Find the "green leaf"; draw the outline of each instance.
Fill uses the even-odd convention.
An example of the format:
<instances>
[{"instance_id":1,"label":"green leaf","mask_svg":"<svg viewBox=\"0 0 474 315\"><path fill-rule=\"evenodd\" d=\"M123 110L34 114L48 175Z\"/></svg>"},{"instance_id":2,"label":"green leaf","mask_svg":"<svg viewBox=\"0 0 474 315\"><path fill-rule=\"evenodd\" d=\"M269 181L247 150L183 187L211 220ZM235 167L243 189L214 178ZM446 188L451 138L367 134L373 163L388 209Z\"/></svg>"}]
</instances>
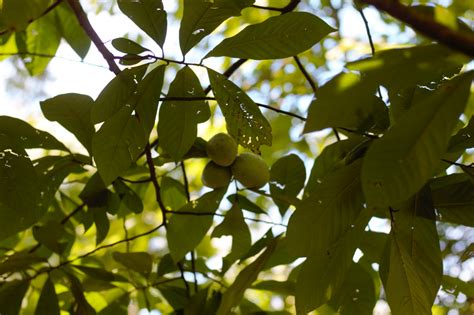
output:
<instances>
[{"instance_id":1,"label":"green leaf","mask_svg":"<svg viewBox=\"0 0 474 315\"><path fill-rule=\"evenodd\" d=\"M135 102L136 105L135 110L139 118L147 139L154 127L157 113L159 98L160 99L166 66L162 65L157 67L147 74L143 80L139 82L137 89L137 98Z\"/></svg>"},{"instance_id":2,"label":"green leaf","mask_svg":"<svg viewBox=\"0 0 474 315\"><path fill-rule=\"evenodd\" d=\"M143 128L141 128L140 123L136 116L132 115L133 109L131 105L127 104L103 124L99 131L94 136L92 142L92 149L95 161L97 165L99 173L103 180L106 186L113 181L131 166L132 163L145 148L147 141Z\"/></svg>"},{"instance_id":3,"label":"green leaf","mask_svg":"<svg viewBox=\"0 0 474 315\"><path fill-rule=\"evenodd\" d=\"M84 289L80 281L73 275L69 273L65 272L69 280L69 287L71 292L74 297L76 304L75 310L75 314L86 315L94 315L97 313L87 300L84 295Z\"/></svg>"},{"instance_id":4,"label":"green leaf","mask_svg":"<svg viewBox=\"0 0 474 315\"><path fill-rule=\"evenodd\" d=\"M381 139L377 140L370 146L364 159L362 170L362 185L369 206L386 207L407 199L419 190L433 174L447 148L448 142L467 101L474 72L470 72L448 81L418 104L410 109Z\"/></svg>"},{"instance_id":5,"label":"green leaf","mask_svg":"<svg viewBox=\"0 0 474 315\"><path fill-rule=\"evenodd\" d=\"M114 48L121 52L128 54L132 54L137 55L150 50L148 49L143 47L137 43L129 39L125 38L116 38L111 41Z\"/></svg>"},{"instance_id":6,"label":"green leaf","mask_svg":"<svg viewBox=\"0 0 474 315\"><path fill-rule=\"evenodd\" d=\"M76 53L83 59L85 58L88 52L91 45L91 40L82 27L74 13L70 7L67 3L61 3L58 7L54 9L59 26L59 31L61 35L67 42Z\"/></svg>"},{"instance_id":7,"label":"green leaf","mask_svg":"<svg viewBox=\"0 0 474 315\"><path fill-rule=\"evenodd\" d=\"M291 281L285 281L265 280L267 281L262 281L252 286L252 289L270 291L283 296L287 296L292 295L294 296L295 288L295 282Z\"/></svg>"},{"instance_id":8,"label":"green leaf","mask_svg":"<svg viewBox=\"0 0 474 315\"><path fill-rule=\"evenodd\" d=\"M295 255L302 256L307 256L322 255L349 229L363 208L364 201L361 189L360 176L360 169L361 165L360 161L349 165L334 172L329 176L325 177L314 189L310 194L308 198L304 199L296 209L290 219L287 230L288 246Z\"/></svg>"},{"instance_id":9,"label":"green leaf","mask_svg":"<svg viewBox=\"0 0 474 315\"><path fill-rule=\"evenodd\" d=\"M223 258L223 271L229 268L231 264L248 252L252 244L250 230L244 219L242 211L238 205L234 204L226 214L222 223L215 227L210 237L220 237L226 235L232 236L232 247L231 251L227 256Z\"/></svg>"},{"instance_id":10,"label":"green leaf","mask_svg":"<svg viewBox=\"0 0 474 315\"><path fill-rule=\"evenodd\" d=\"M59 122L62 126L75 135L77 139L81 142L88 151L91 152L92 142L92 136L94 135L95 131L94 127L90 120L93 101L89 96L80 94L71 93L56 96L47 100L40 102L42 112L48 120Z\"/></svg>"},{"instance_id":11,"label":"green leaf","mask_svg":"<svg viewBox=\"0 0 474 315\"><path fill-rule=\"evenodd\" d=\"M380 263L380 276L384 285L388 303L394 315L400 314L407 315L431 314L431 309L440 286L442 274L442 259L436 227L436 222L421 216L426 209L431 210L434 216L434 209L432 205L428 204L418 194L412 198L397 211L393 213L392 228L390 240L387 244L385 259Z\"/></svg>"},{"instance_id":12,"label":"green leaf","mask_svg":"<svg viewBox=\"0 0 474 315\"><path fill-rule=\"evenodd\" d=\"M161 259L158 265L157 274L157 276L163 276L171 272L177 271L178 270L178 266L177 265L173 260L170 254L165 254Z\"/></svg>"},{"instance_id":13,"label":"green leaf","mask_svg":"<svg viewBox=\"0 0 474 315\"><path fill-rule=\"evenodd\" d=\"M373 277L365 268L358 264L352 264L348 272L348 275L336 296L328 303L338 310L338 314L345 315L351 315L372 314L377 300L376 292Z\"/></svg>"},{"instance_id":14,"label":"green leaf","mask_svg":"<svg viewBox=\"0 0 474 315\"><path fill-rule=\"evenodd\" d=\"M262 254L253 262L247 266L238 274L236 278L232 284L226 291L223 295L221 303L216 314L219 315L228 315L231 309L235 306L239 304L242 299L247 288L249 288L256 279L257 279L258 275L267 262L276 246L277 242L276 240L271 242Z\"/></svg>"},{"instance_id":15,"label":"green leaf","mask_svg":"<svg viewBox=\"0 0 474 315\"><path fill-rule=\"evenodd\" d=\"M454 152L467 149L468 148L474 148L474 117L471 117L468 124L463 128L456 133L450 140L449 145L449 151Z\"/></svg>"},{"instance_id":16,"label":"green leaf","mask_svg":"<svg viewBox=\"0 0 474 315\"><path fill-rule=\"evenodd\" d=\"M87 275L91 277L99 280L111 282L114 281L128 281L127 279L122 276L121 275L110 272L101 268L92 267L88 266L76 265L71 265L74 267L78 269Z\"/></svg>"},{"instance_id":17,"label":"green leaf","mask_svg":"<svg viewBox=\"0 0 474 315\"><path fill-rule=\"evenodd\" d=\"M176 161L180 161L193 145L197 136L197 125L208 120L210 115L209 108L205 101L200 100L190 101L164 101L161 105L159 114L158 129L158 133L160 141L160 147ZM204 97L205 95L198 78L190 68L186 66L179 71L171 84L167 97L189 98L198 97Z\"/></svg>"},{"instance_id":18,"label":"green leaf","mask_svg":"<svg viewBox=\"0 0 474 315\"><path fill-rule=\"evenodd\" d=\"M40 148L50 150L54 150L69 151L66 147L54 137L47 132L36 129L24 121L13 117L5 116L0 116L0 133L8 136L13 139L17 139L25 149L36 148Z\"/></svg>"},{"instance_id":19,"label":"green leaf","mask_svg":"<svg viewBox=\"0 0 474 315\"><path fill-rule=\"evenodd\" d=\"M240 194L232 194L227 197L228 201L232 203L232 204L237 203L241 209L249 211L258 214L265 214L266 212L256 204L248 199L248 198Z\"/></svg>"},{"instance_id":20,"label":"green leaf","mask_svg":"<svg viewBox=\"0 0 474 315\"><path fill-rule=\"evenodd\" d=\"M46 15L32 22L25 31L16 35L17 45L20 51L29 53L24 56L23 61L30 75L34 76L43 73L59 47L61 36L58 30L54 15Z\"/></svg>"},{"instance_id":21,"label":"green leaf","mask_svg":"<svg viewBox=\"0 0 474 315\"><path fill-rule=\"evenodd\" d=\"M434 81L439 81L445 77L450 77L458 73L464 63L468 62L465 56L441 45L432 44L424 46L418 46L407 48L393 49L377 52L374 57L367 58L362 60L350 63L346 66L351 70L359 71L366 75L366 79L377 82L393 92L403 88L412 87L416 85L430 85Z\"/></svg>"},{"instance_id":22,"label":"green leaf","mask_svg":"<svg viewBox=\"0 0 474 315\"><path fill-rule=\"evenodd\" d=\"M116 191L122 201L129 210L137 214L142 212L144 207L142 200L138 194L121 180L118 180L113 183L115 191Z\"/></svg>"},{"instance_id":23,"label":"green leaf","mask_svg":"<svg viewBox=\"0 0 474 315\"><path fill-rule=\"evenodd\" d=\"M0 288L0 314L5 315L15 315L20 314L20 312L22 301L29 287L30 283L29 281L21 280L12 280L14 281L5 282Z\"/></svg>"},{"instance_id":24,"label":"green leaf","mask_svg":"<svg viewBox=\"0 0 474 315\"><path fill-rule=\"evenodd\" d=\"M175 262L179 262L187 253L195 248L202 240L212 225L214 213L218 207L225 192L223 189L216 189L203 195L202 197L187 204L178 210L181 214L177 213L172 215L168 223L167 236L168 244L171 256Z\"/></svg>"},{"instance_id":25,"label":"green leaf","mask_svg":"<svg viewBox=\"0 0 474 315\"><path fill-rule=\"evenodd\" d=\"M271 17L261 23L248 26L238 34L230 38L225 39L204 57L223 56L259 60L284 58L296 55L309 49L327 35L335 30L315 15L305 12L291 12L278 16Z\"/></svg>"},{"instance_id":26,"label":"green leaf","mask_svg":"<svg viewBox=\"0 0 474 315\"><path fill-rule=\"evenodd\" d=\"M130 303L130 295L126 293L121 296L117 298L116 298L98 313L98 315L127 315L129 314L128 309L128 307Z\"/></svg>"},{"instance_id":27,"label":"green leaf","mask_svg":"<svg viewBox=\"0 0 474 315\"><path fill-rule=\"evenodd\" d=\"M50 220L41 226L33 226L33 236L38 242L54 252L59 253L59 254L63 252L68 244L68 238L64 226L58 222Z\"/></svg>"},{"instance_id":28,"label":"green leaf","mask_svg":"<svg viewBox=\"0 0 474 315\"><path fill-rule=\"evenodd\" d=\"M0 19L5 29L10 29L16 31L20 31L26 28L29 23L34 20L41 16L44 11L50 4L51 0L2 0L2 4L0 12Z\"/></svg>"},{"instance_id":29,"label":"green leaf","mask_svg":"<svg viewBox=\"0 0 474 315\"><path fill-rule=\"evenodd\" d=\"M151 272L152 267L153 259L149 253L145 252L134 252L126 253L114 252L113 255L114 260L115 260L126 268L133 270L137 272L148 276Z\"/></svg>"},{"instance_id":30,"label":"green leaf","mask_svg":"<svg viewBox=\"0 0 474 315\"><path fill-rule=\"evenodd\" d=\"M192 48L203 38L210 34L214 30L224 21L233 16L240 16L241 10L252 5L255 0L220 0L212 2L201 0L184 0L184 10L179 33L179 38L181 50L184 56Z\"/></svg>"},{"instance_id":31,"label":"green leaf","mask_svg":"<svg viewBox=\"0 0 474 315\"><path fill-rule=\"evenodd\" d=\"M93 207L89 208L90 213L91 212L93 220L95 224L96 228L96 246L100 244L106 237L108 233L110 228L110 224L109 220L107 216L107 209L104 207L96 208Z\"/></svg>"},{"instance_id":32,"label":"green leaf","mask_svg":"<svg viewBox=\"0 0 474 315\"><path fill-rule=\"evenodd\" d=\"M325 147L315 160L307 183L304 192L303 196L308 197L323 180L326 176L330 175L335 171L345 166L345 161L353 151L360 147L363 142L363 138L359 137L352 137L334 143Z\"/></svg>"},{"instance_id":33,"label":"green leaf","mask_svg":"<svg viewBox=\"0 0 474 315\"><path fill-rule=\"evenodd\" d=\"M18 143L7 136L0 133L0 240L4 239L28 228L39 220L46 210L40 205L41 191L40 184L32 163L24 150Z\"/></svg>"},{"instance_id":34,"label":"green leaf","mask_svg":"<svg viewBox=\"0 0 474 315\"><path fill-rule=\"evenodd\" d=\"M438 219L442 221L449 222L474 227L474 213L473 209L474 205L474 185L467 175L463 174L454 174L433 179L430 183L434 205L438 213Z\"/></svg>"},{"instance_id":35,"label":"green leaf","mask_svg":"<svg viewBox=\"0 0 474 315\"><path fill-rule=\"evenodd\" d=\"M275 203L279 208L280 214L283 215L287 210L290 204L281 200L290 199L295 198L304 186L306 175L305 167L303 161L295 154L291 154L277 160L271 167L270 176L270 192Z\"/></svg>"},{"instance_id":36,"label":"green leaf","mask_svg":"<svg viewBox=\"0 0 474 315\"><path fill-rule=\"evenodd\" d=\"M110 118L126 105L134 105L131 99L135 92L139 81L141 80L148 66L146 65L124 70L110 81L107 85L101 92L97 98L91 112L91 120L94 124L102 122Z\"/></svg>"},{"instance_id":37,"label":"green leaf","mask_svg":"<svg viewBox=\"0 0 474 315\"><path fill-rule=\"evenodd\" d=\"M27 269L31 266L38 263L46 262L46 259L39 257L34 254L22 251L23 252L18 252L4 258L0 265L0 275L3 275L7 273L14 272L22 271Z\"/></svg>"},{"instance_id":38,"label":"green leaf","mask_svg":"<svg viewBox=\"0 0 474 315\"><path fill-rule=\"evenodd\" d=\"M304 131L306 133L319 130L326 128L346 128L355 130L374 131L383 131L388 127L389 123L388 111L383 101L374 95L377 87L376 83L361 78L361 76L353 73L340 73L317 90L316 94L316 98L310 105L308 116L305 126Z\"/></svg>"},{"instance_id":39,"label":"green leaf","mask_svg":"<svg viewBox=\"0 0 474 315\"><path fill-rule=\"evenodd\" d=\"M35 312L35 315L60 315L59 301L55 289L54 284L49 276L48 277L41 291L41 294L38 301Z\"/></svg>"},{"instance_id":40,"label":"green leaf","mask_svg":"<svg viewBox=\"0 0 474 315\"><path fill-rule=\"evenodd\" d=\"M343 286L347 278L351 276L349 272L353 263L352 259L359 242L361 236L369 221L371 214L368 209L364 209L359 215L350 221L350 226L338 236L340 237L322 251L311 253L303 264L297 278L295 295L297 312L304 314L316 309L330 300L338 297L344 294L345 290Z\"/></svg>"},{"instance_id":41,"label":"green leaf","mask_svg":"<svg viewBox=\"0 0 474 315\"><path fill-rule=\"evenodd\" d=\"M186 194L185 189L182 183L170 177L164 177L161 181L161 197L164 204L167 210L175 210L180 208L184 206L187 202L187 198Z\"/></svg>"},{"instance_id":42,"label":"green leaf","mask_svg":"<svg viewBox=\"0 0 474 315\"><path fill-rule=\"evenodd\" d=\"M167 31L167 14L163 7L162 0L118 0L118 4L121 11L125 14L139 27L147 34L161 47L163 47Z\"/></svg>"},{"instance_id":43,"label":"green leaf","mask_svg":"<svg viewBox=\"0 0 474 315\"><path fill-rule=\"evenodd\" d=\"M467 296L474 296L474 283L462 281L461 279L448 276L444 275L442 278L442 285L443 289L449 292L461 292L465 294Z\"/></svg>"},{"instance_id":44,"label":"green leaf","mask_svg":"<svg viewBox=\"0 0 474 315\"><path fill-rule=\"evenodd\" d=\"M264 144L271 147L272 141L271 126L263 115L258 107L251 98L236 85L224 76L208 68L208 73L213 92L226 121L228 133L241 145L254 151L259 151L259 147Z\"/></svg>"}]
</instances>

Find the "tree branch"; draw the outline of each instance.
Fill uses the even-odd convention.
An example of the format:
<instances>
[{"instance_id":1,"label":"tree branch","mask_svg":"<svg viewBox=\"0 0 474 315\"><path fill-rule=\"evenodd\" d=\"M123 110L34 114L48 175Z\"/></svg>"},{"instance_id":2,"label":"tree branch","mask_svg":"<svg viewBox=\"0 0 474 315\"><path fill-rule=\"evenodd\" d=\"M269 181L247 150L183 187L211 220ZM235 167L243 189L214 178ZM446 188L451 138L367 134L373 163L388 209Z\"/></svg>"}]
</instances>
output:
<instances>
[{"instance_id":1,"label":"tree branch","mask_svg":"<svg viewBox=\"0 0 474 315\"><path fill-rule=\"evenodd\" d=\"M107 49L95 30L90 23L86 13L83 9L79 1L80 0L66 0L72 9L78 19L79 23L101 54L106 61L109 67L109 70L118 75L121 71L115 62L113 54Z\"/></svg>"},{"instance_id":2,"label":"tree branch","mask_svg":"<svg viewBox=\"0 0 474 315\"><path fill-rule=\"evenodd\" d=\"M363 3L372 5L380 11L384 11L395 18L408 25L418 32L424 35L463 53L471 57L474 57L474 36L466 32L453 30L448 27L437 22L431 18L419 13L411 8L400 3L396 0L359 0Z\"/></svg>"}]
</instances>

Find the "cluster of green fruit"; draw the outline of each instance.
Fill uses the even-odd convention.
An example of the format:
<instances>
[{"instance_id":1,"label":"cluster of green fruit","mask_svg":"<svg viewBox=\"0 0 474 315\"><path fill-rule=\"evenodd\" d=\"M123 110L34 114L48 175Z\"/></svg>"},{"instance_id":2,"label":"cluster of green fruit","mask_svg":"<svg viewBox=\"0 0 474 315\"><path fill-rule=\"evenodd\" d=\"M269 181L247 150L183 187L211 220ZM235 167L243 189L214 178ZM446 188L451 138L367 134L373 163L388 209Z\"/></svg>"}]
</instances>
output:
<instances>
[{"instance_id":1,"label":"cluster of green fruit","mask_svg":"<svg viewBox=\"0 0 474 315\"><path fill-rule=\"evenodd\" d=\"M247 188L259 188L263 186L269 181L270 175L268 165L260 156L253 153L246 152L238 155L237 144L235 140L230 135L223 133L218 133L211 138L207 143L206 148L207 154L211 161L207 164L202 173L202 183L206 186L212 188L218 188L225 187L230 183L232 176Z\"/></svg>"}]
</instances>

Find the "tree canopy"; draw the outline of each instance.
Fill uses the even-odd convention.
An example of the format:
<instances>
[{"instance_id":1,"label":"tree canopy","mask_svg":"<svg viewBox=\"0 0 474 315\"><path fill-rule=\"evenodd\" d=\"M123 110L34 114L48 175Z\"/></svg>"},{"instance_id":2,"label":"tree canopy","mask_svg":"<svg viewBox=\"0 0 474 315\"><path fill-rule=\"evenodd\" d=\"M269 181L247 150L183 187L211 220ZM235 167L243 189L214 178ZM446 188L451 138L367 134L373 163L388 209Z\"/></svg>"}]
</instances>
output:
<instances>
[{"instance_id":1,"label":"tree canopy","mask_svg":"<svg viewBox=\"0 0 474 315\"><path fill-rule=\"evenodd\" d=\"M34 117L15 117L0 110L0 315L31 314L218 314L372 314L375 310L396 315L474 314L474 117L473 69L474 47L474 2L467 0L428 1L396 0L182 0L120 0L107 2L68 0L0 0L0 60L15 70L3 78L10 91L20 91ZM55 94L40 89L60 83L50 77L67 75L78 77L67 93ZM108 81L69 68L72 63L110 76ZM81 84L100 86L96 95L81 94ZM130 30L119 34L114 23L130 23ZM221 132L230 136L211 145L209 139ZM104 38L103 32L114 33L113 38ZM47 120L52 128L39 128Z\"/></svg>"}]
</instances>

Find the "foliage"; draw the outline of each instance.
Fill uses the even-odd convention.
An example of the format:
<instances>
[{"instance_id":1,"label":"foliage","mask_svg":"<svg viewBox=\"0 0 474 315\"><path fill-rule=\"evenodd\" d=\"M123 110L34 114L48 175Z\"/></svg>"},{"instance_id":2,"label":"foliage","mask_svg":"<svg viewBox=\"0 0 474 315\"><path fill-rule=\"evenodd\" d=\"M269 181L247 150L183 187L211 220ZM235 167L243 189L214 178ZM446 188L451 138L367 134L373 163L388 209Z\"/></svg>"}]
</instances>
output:
<instances>
[{"instance_id":1,"label":"foliage","mask_svg":"<svg viewBox=\"0 0 474 315\"><path fill-rule=\"evenodd\" d=\"M473 49L474 35L467 22L474 14L474 7L470 1L432 1L425 5L411 5L411 1L367 0L351 3L323 0L319 1L183 0L176 11L160 0L120 0L108 7L90 3L94 9L131 19L141 34L124 34L105 44L78 0L0 0L0 59L19 58L31 76L44 74L62 44L69 45L81 60L88 57L94 45L114 76L96 97L74 92L53 96L39 103L43 116L74 135L78 143L62 142L60 134L35 128L35 124L5 115L0 118L0 314L134 314L140 309L157 310L164 314L309 314L372 314L377 301L385 300L394 315L444 314L452 308L465 315L474 312L474 283L450 273L454 258L459 266L472 266L474 214L474 138ZM234 178L228 186L211 189L204 187L198 178L208 160L205 141L225 128L240 146L239 151L259 153L269 166L270 183L259 190L242 187ZM339 13L350 9L365 25L370 45L346 41ZM382 20L376 22L405 34L392 42L374 36L366 16L367 4L373 4ZM180 55L166 44L178 25ZM465 237L450 237L452 229L463 232ZM407 26L429 38L406 33Z\"/></svg>"}]
</instances>

